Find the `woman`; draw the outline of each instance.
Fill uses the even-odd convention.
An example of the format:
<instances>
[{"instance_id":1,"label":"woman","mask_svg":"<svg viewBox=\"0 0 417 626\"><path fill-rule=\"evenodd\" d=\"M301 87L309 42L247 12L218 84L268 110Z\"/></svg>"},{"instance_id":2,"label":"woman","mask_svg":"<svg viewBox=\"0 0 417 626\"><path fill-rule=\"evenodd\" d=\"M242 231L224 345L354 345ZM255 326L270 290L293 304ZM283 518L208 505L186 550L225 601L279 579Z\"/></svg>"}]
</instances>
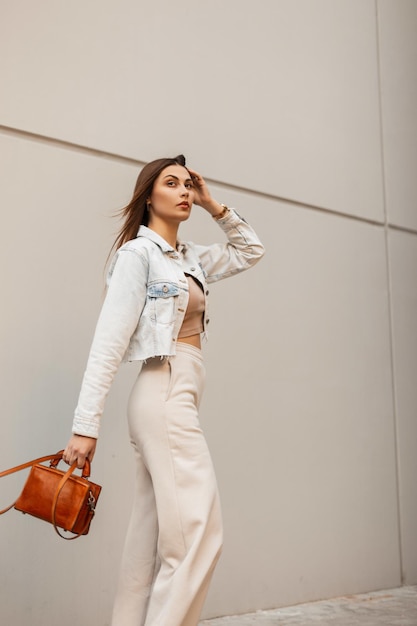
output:
<instances>
[{"instance_id":1,"label":"woman","mask_svg":"<svg viewBox=\"0 0 417 626\"><path fill-rule=\"evenodd\" d=\"M137 466L137 482L134 505L126 540L112 622L112 626L196 626L222 543L222 527L218 491L209 451L198 421L198 409L203 390L205 373L200 343L209 322L207 306L208 284L247 269L261 258L264 249L251 228L235 211L213 200L201 175L185 166L185 158L181 156L153 161L145 166L139 175L132 200L124 209L125 223L115 243L116 252L110 267L107 292L95 332L73 424L73 435L64 452L64 461L83 467L86 458L93 459L105 399L121 360L141 361L142 367L130 396L128 410L129 430ZM228 242L208 246L180 243L177 238L179 225L189 217L193 203L202 206L225 232Z\"/></svg>"}]
</instances>

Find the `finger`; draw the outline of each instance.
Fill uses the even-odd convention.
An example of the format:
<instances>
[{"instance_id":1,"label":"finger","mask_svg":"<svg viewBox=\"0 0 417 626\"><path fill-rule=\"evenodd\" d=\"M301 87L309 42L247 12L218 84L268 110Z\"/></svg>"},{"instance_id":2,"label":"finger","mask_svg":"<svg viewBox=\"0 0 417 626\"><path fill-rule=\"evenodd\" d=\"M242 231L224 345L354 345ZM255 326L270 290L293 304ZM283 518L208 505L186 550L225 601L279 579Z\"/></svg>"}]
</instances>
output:
<instances>
[{"instance_id":1,"label":"finger","mask_svg":"<svg viewBox=\"0 0 417 626\"><path fill-rule=\"evenodd\" d=\"M193 181L197 184L203 184L204 182L204 180L202 176L198 172L194 170L188 169L189 172Z\"/></svg>"},{"instance_id":2,"label":"finger","mask_svg":"<svg viewBox=\"0 0 417 626\"><path fill-rule=\"evenodd\" d=\"M62 458L63 458L64 462L71 466L76 460L78 464L78 453L77 451L70 448L70 449L65 451Z\"/></svg>"}]
</instances>

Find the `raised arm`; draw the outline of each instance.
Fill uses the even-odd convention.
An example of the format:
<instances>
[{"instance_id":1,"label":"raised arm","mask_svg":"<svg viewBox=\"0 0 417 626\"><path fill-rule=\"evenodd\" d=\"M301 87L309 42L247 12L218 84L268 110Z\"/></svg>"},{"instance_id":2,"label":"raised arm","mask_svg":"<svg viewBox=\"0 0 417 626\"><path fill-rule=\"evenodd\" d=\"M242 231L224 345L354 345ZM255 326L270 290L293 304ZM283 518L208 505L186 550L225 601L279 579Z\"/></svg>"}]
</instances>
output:
<instances>
[{"instance_id":1,"label":"raised arm","mask_svg":"<svg viewBox=\"0 0 417 626\"><path fill-rule=\"evenodd\" d=\"M197 172L188 168L193 180L195 195L194 203L202 207L213 217L224 232L228 242L212 244L208 246L195 245L195 249L202 262L206 275L207 282L213 282L233 275L249 268L261 259L264 254L264 247L252 227L233 209L229 209L212 198L207 186L202 176Z\"/></svg>"}]
</instances>

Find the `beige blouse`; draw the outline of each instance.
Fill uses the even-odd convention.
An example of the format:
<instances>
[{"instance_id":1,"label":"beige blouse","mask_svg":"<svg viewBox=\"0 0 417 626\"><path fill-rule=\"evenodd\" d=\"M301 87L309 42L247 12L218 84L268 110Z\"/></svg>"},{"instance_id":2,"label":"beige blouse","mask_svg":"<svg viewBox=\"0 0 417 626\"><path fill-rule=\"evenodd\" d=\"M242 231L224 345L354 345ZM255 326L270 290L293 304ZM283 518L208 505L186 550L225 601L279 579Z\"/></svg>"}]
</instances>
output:
<instances>
[{"instance_id":1,"label":"beige blouse","mask_svg":"<svg viewBox=\"0 0 417 626\"><path fill-rule=\"evenodd\" d=\"M203 317L205 306L205 301L203 291L198 282L188 275L186 275L189 287L189 299L188 304L182 325L178 334L178 338L188 337L194 335L199 334L203 332Z\"/></svg>"}]
</instances>

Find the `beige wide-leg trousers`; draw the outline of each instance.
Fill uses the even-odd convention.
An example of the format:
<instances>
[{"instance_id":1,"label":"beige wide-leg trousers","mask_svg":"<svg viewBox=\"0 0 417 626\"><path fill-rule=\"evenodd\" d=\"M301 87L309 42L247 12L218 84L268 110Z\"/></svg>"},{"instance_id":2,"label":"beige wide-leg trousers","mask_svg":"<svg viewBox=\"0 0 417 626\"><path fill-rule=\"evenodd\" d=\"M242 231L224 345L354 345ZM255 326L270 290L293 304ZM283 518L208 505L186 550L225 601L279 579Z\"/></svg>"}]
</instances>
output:
<instances>
[{"instance_id":1,"label":"beige wide-leg trousers","mask_svg":"<svg viewBox=\"0 0 417 626\"><path fill-rule=\"evenodd\" d=\"M217 485L210 455L198 418L198 409L204 386L205 372L201 350L179 342L176 356L167 360L151 359L143 366L131 394L128 411L129 429L137 465L137 487L123 555L118 588L115 599L112 626L197 626L212 574L221 551L222 539L222 523Z\"/></svg>"}]
</instances>

